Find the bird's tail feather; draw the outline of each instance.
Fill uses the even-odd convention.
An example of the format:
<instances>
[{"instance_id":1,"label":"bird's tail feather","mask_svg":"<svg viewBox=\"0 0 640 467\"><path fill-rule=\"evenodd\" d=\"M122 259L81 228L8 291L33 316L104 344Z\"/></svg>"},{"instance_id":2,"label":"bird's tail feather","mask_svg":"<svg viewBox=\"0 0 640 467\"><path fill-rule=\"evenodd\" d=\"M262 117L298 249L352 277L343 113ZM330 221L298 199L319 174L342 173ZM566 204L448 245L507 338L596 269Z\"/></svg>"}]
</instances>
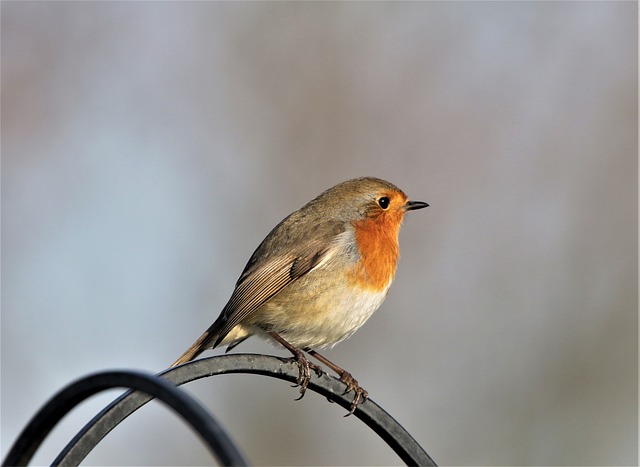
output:
<instances>
[{"instance_id":1,"label":"bird's tail feather","mask_svg":"<svg viewBox=\"0 0 640 467\"><path fill-rule=\"evenodd\" d=\"M209 331L211 330L207 330L171 365L171 368L176 366L190 361L195 358L205 350L210 347L212 342L216 336Z\"/></svg>"}]
</instances>

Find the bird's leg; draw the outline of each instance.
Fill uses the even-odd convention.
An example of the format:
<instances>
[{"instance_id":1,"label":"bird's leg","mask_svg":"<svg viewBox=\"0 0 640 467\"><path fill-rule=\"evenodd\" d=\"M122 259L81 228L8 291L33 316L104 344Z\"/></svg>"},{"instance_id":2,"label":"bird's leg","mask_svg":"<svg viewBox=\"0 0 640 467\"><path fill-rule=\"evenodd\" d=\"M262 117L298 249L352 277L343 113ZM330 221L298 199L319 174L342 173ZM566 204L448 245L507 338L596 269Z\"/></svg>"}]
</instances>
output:
<instances>
[{"instance_id":1,"label":"bird's leg","mask_svg":"<svg viewBox=\"0 0 640 467\"><path fill-rule=\"evenodd\" d=\"M336 365L314 350L310 349L305 349L308 353L338 374L341 381L345 383L347 387L345 394L353 390L355 394L349 412L346 416L353 414L358 404L366 401L368 397L368 393L366 390L359 386L358 382L350 373Z\"/></svg>"},{"instance_id":2,"label":"bird's leg","mask_svg":"<svg viewBox=\"0 0 640 467\"><path fill-rule=\"evenodd\" d=\"M271 330L268 334L292 353L299 367L299 375L296 384L300 386L300 396L297 400L301 399L305 394L311 375L310 371L312 370L319 376L321 376L323 372L319 366L309 362L301 350L292 345L279 335Z\"/></svg>"}]
</instances>

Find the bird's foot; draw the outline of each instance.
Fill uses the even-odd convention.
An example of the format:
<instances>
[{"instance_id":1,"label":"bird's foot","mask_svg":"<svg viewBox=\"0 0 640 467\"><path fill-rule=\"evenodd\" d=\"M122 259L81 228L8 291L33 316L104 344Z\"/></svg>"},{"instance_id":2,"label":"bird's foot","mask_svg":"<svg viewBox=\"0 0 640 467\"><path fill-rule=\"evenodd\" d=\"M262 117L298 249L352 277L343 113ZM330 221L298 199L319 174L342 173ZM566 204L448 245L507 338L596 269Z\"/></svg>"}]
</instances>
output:
<instances>
[{"instance_id":1,"label":"bird's foot","mask_svg":"<svg viewBox=\"0 0 640 467\"><path fill-rule=\"evenodd\" d=\"M357 380L348 372L343 370L343 371L340 375L340 380L345 383L347 387L345 393L345 394L351 391L354 391L354 398L351 404L350 409L348 413L345 417L353 414L359 403L364 403L368 398L368 392L364 388L360 387Z\"/></svg>"},{"instance_id":2,"label":"bird's foot","mask_svg":"<svg viewBox=\"0 0 640 467\"><path fill-rule=\"evenodd\" d=\"M295 386L300 386L300 396L295 400L300 400L305 394L311 375L311 369L315 372L317 376L321 376L324 373L321 367L310 362L308 360L301 351L295 353L291 360L295 361L298 364L299 372L298 378Z\"/></svg>"}]
</instances>

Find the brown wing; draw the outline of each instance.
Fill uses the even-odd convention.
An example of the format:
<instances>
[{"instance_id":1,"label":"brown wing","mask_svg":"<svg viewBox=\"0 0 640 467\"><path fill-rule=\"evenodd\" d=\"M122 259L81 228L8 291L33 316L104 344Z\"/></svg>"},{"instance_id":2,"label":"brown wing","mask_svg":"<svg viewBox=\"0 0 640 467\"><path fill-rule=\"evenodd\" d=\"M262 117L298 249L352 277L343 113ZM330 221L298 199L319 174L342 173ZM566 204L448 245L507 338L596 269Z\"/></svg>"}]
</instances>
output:
<instances>
[{"instance_id":1,"label":"brown wing","mask_svg":"<svg viewBox=\"0 0 640 467\"><path fill-rule=\"evenodd\" d=\"M262 262L260 266L251 270L248 274L243 274L221 315L222 320L218 321L219 329L212 329L212 333L218 334L214 347L218 345L237 324L265 303L289 284L306 274L327 258L335 246L332 241L328 247L326 242L318 240L308 243L298 255L288 255L278 257Z\"/></svg>"},{"instance_id":2,"label":"brown wing","mask_svg":"<svg viewBox=\"0 0 640 467\"><path fill-rule=\"evenodd\" d=\"M190 361L206 349L219 345L230 331L241 321L265 303L289 284L303 276L336 252L337 248L336 238L346 230L343 222L318 222L312 232L302 232L296 228L294 219L290 216L273 230L279 229L282 234L279 241L275 241L274 236L270 234L254 253L245 268L238 281L230 299L218 318L183 355L171 365L175 366Z\"/></svg>"}]
</instances>

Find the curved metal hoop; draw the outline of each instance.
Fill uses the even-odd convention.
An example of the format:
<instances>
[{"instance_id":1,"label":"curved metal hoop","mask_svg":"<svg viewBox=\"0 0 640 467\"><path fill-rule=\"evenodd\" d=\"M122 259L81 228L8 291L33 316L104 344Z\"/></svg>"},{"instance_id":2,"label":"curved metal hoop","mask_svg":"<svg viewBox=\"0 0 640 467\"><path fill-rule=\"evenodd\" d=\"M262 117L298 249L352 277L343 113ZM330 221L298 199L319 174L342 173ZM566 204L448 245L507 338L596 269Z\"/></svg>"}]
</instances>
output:
<instances>
[{"instance_id":1,"label":"curved metal hoop","mask_svg":"<svg viewBox=\"0 0 640 467\"><path fill-rule=\"evenodd\" d=\"M144 393L146 401L157 398L176 412L198 433L213 453L223 465L249 465L227 433L209 412L209 411L193 398L170 382L156 376L130 371L110 371L87 376L69 385L57 393L32 419L22 432L12 447L2 465L27 465L44 439L59 421L78 404L89 397L104 390L120 387L133 388ZM94 446L101 438L93 442L88 440L83 444ZM124 396L139 394L143 393L130 391ZM98 415L90 423L97 421Z\"/></svg>"},{"instance_id":2,"label":"curved metal hoop","mask_svg":"<svg viewBox=\"0 0 640 467\"><path fill-rule=\"evenodd\" d=\"M265 355L245 354L229 354L197 360L163 372L158 375L178 385L215 375L241 373L262 375L276 378L295 383L298 376L298 365L289 359ZM135 392L125 394L113 402L95 417L72 439L55 460L53 465L78 465L101 439L126 417L150 400L149 396ZM363 404L359 405L354 414L382 438L399 456L408 465L436 465L434 461L405 429L376 403L369 399ZM325 374L318 378L313 372L308 389L318 393L337 403L346 409L350 407L352 395L344 394L345 384Z\"/></svg>"},{"instance_id":3,"label":"curved metal hoop","mask_svg":"<svg viewBox=\"0 0 640 467\"><path fill-rule=\"evenodd\" d=\"M66 413L85 399L102 390L118 387L135 388L122 395L99 413L71 440L54 461L53 465L78 465L95 446L119 423L143 405L156 397L177 412L194 428L223 465L247 465L247 462L231 439L210 413L193 398L174 386L214 375L240 373L264 375L292 382L296 382L298 375L298 365L290 360L271 356L247 354L233 354L198 360L153 376L138 372L124 371L103 372L83 378L71 384L59 392L34 416L12 447L2 465L23 465L28 463L46 436ZM357 407L354 415L363 421L387 443L407 465L436 466L432 459L401 425L370 399ZM351 394L344 394L345 384L324 374L318 378L314 373L308 387L348 410L351 404Z\"/></svg>"}]
</instances>

